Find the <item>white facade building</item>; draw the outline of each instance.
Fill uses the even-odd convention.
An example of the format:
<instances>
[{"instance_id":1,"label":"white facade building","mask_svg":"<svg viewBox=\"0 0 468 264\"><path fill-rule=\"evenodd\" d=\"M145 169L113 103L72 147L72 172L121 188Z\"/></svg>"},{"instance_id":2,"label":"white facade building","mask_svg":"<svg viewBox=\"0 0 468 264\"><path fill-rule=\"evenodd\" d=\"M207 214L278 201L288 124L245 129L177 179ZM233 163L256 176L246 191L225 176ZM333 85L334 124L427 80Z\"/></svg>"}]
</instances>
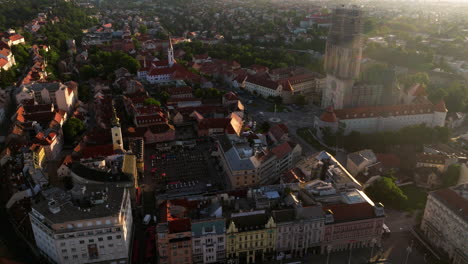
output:
<instances>
[{"instance_id":1,"label":"white facade building","mask_svg":"<svg viewBox=\"0 0 468 264\"><path fill-rule=\"evenodd\" d=\"M351 108L349 109L334 110L330 107L319 117L315 118L314 126L319 137L322 137L322 131L325 127L329 127L335 131L339 127L343 128L345 134L355 131L362 133L373 133L387 131L396 131L404 127L423 124L432 128L439 126L441 127L445 126L445 122L447 111L445 103L442 101L435 106L431 103L421 104L395 105Z\"/></svg>"},{"instance_id":2,"label":"white facade building","mask_svg":"<svg viewBox=\"0 0 468 264\"><path fill-rule=\"evenodd\" d=\"M226 244L225 227L225 219L220 218L218 219L209 219L197 221L192 221L192 237L193 263L222 263L225 259ZM220 206L220 210L222 210Z\"/></svg>"},{"instance_id":3,"label":"white facade building","mask_svg":"<svg viewBox=\"0 0 468 264\"><path fill-rule=\"evenodd\" d=\"M128 256L132 238L132 227L133 221L129 191L124 188L107 187L92 185L76 185L71 191L67 192L57 188L48 189L43 191L45 199L33 205L30 214L30 220L36 243L41 253L52 263L72 263L76 264L87 263L129 263Z\"/></svg>"},{"instance_id":4,"label":"white facade building","mask_svg":"<svg viewBox=\"0 0 468 264\"><path fill-rule=\"evenodd\" d=\"M67 85L57 82L52 83L34 83L29 85L25 85L17 89L15 97L18 104L25 100L29 100L34 99L36 103L41 104L49 104L51 103L57 106L59 109L70 113L74 105L78 100L77 86L72 86L68 87Z\"/></svg>"},{"instance_id":5,"label":"white facade building","mask_svg":"<svg viewBox=\"0 0 468 264\"><path fill-rule=\"evenodd\" d=\"M468 184L463 184L455 187L434 191L429 194L421 225L421 229L433 246L447 253L450 259L452 264L463 264L468 263L468 253L465 246L468 245Z\"/></svg>"},{"instance_id":6,"label":"white facade building","mask_svg":"<svg viewBox=\"0 0 468 264\"><path fill-rule=\"evenodd\" d=\"M248 76L244 82L243 86L244 86L246 90L252 93L256 93L259 95L264 96L262 97L267 98L270 96L274 97L276 96L280 96L282 95L283 87L281 84L276 81L269 80L264 78L253 76Z\"/></svg>"}]
</instances>

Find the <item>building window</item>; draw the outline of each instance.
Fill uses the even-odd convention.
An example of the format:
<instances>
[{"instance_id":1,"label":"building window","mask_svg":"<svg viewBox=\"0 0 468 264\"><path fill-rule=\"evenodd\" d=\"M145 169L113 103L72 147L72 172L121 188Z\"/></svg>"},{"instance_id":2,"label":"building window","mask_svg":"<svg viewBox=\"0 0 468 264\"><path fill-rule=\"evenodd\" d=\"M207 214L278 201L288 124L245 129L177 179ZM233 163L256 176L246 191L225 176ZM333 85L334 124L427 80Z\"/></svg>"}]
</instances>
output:
<instances>
[{"instance_id":1,"label":"building window","mask_svg":"<svg viewBox=\"0 0 468 264\"><path fill-rule=\"evenodd\" d=\"M108 236L107 239L108 240L112 240L112 236Z\"/></svg>"},{"instance_id":2,"label":"building window","mask_svg":"<svg viewBox=\"0 0 468 264\"><path fill-rule=\"evenodd\" d=\"M103 239L104 238L100 237L99 236L98 241L103 241Z\"/></svg>"},{"instance_id":3,"label":"building window","mask_svg":"<svg viewBox=\"0 0 468 264\"><path fill-rule=\"evenodd\" d=\"M121 239L121 235L117 235L116 238L117 239Z\"/></svg>"},{"instance_id":4,"label":"building window","mask_svg":"<svg viewBox=\"0 0 468 264\"><path fill-rule=\"evenodd\" d=\"M79 242L80 244L84 244L84 240L80 240Z\"/></svg>"}]
</instances>

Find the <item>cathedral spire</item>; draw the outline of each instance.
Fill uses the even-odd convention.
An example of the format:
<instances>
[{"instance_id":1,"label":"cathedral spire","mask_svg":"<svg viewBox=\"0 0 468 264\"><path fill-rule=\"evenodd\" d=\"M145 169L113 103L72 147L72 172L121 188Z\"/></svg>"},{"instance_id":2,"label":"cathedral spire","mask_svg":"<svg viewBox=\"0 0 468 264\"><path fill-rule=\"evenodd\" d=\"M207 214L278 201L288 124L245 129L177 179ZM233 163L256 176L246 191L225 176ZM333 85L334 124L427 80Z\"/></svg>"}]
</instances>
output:
<instances>
[{"instance_id":1,"label":"cathedral spire","mask_svg":"<svg viewBox=\"0 0 468 264\"><path fill-rule=\"evenodd\" d=\"M114 101L112 101L112 107L113 115L111 121L112 126L115 127L120 127L120 120L117 115L115 107Z\"/></svg>"},{"instance_id":2,"label":"cathedral spire","mask_svg":"<svg viewBox=\"0 0 468 264\"><path fill-rule=\"evenodd\" d=\"M175 61L174 56L174 52L173 48L172 41L171 37L169 35L169 39L168 56L168 63L169 67L172 67L174 65Z\"/></svg>"}]
</instances>

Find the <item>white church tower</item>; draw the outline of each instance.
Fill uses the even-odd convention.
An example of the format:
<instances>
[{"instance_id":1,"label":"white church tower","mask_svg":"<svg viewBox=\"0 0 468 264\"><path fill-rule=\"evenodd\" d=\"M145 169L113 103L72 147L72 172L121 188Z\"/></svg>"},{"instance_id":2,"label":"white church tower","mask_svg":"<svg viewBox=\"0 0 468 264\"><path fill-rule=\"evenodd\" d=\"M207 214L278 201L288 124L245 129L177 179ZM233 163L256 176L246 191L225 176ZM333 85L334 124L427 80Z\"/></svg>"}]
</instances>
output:
<instances>
[{"instance_id":1,"label":"white church tower","mask_svg":"<svg viewBox=\"0 0 468 264\"><path fill-rule=\"evenodd\" d=\"M121 129L120 121L118 117L117 118L116 110L113 102L112 104L113 112L113 116L111 120L111 126L112 124L111 133L112 133L113 149L114 151L118 150L122 151L124 150L123 145L123 141Z\"/></svg>"},{"instance_id":2,"label":"white church tower","mask_svg":"<svg viewBox=\"0 0 468 264\"><path fill-rule=\"evenodd\" d=\"M168 54L168 63L169 67L172 67L174 65L175 61L174 57L174 53L171 37L169 37L169 41Z\"/></svg>"}]
</instances>

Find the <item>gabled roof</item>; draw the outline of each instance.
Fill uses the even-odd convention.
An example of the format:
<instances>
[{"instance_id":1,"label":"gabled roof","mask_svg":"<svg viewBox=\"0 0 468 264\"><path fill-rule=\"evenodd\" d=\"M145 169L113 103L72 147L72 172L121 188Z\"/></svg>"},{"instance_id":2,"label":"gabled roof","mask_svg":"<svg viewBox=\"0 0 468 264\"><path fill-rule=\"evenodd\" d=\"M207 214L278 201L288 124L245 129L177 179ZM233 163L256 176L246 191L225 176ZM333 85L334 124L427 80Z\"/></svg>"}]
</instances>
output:
<instances>
[{"instance_id":1,"label":"gabled roof","mask_svg":"<svg viewBox=\"0 0 468 264\"><path fill-rule=\"evenodd\" d=\"M438 101L440 102L434 106L434 111L439 112L448 112L448 111L445 104L444 100L440 100L442 101Z\"/></svg>"},{"instance_id":2,"label":"gabled roof","mask_svg":"<svg viewBox=\"0 0 468 264\"><path fill-rule=\"evenodd\" d=\"M231 101L235 100L239 100L238 96L233 92L231 91L227 93L224 96L225 99Z\"/></svg>"},{"instance_id":3,"label":"gabled roof","mask_svg":"<svg viewBox=\"0 0 468 264\"><path fill-rule=\"evenodd\" d=\"M265 77L262 77L250 75L248 76L247 77L246 82L252 83L263 87L269 88L273 90L277 90L279 85L277 82L270 80Z\"/></svg>"},{"instance_id":4,"label":"gabled roof","mask_svg":"<svg viewBox=\"0 0 468 264\"><path fill-rule=\"evenodd\" d=\"M427 92L423 84L417 83L418 84L414 84L408 91L408 94L414 96L428 96Z\"/></svg>"},{"instance_id":5,"label":"gabled roof","mask_svg":"<svg viewBox=\"0 0 468 264\"><path fill-rule=\"evenodd\" d=\"M271 127L269 131L276 140L279 141L284 135L288 134L289 131L286 125L282 123L281 124L273 125L275 126Z\"/></svg>"}]
</instances>

